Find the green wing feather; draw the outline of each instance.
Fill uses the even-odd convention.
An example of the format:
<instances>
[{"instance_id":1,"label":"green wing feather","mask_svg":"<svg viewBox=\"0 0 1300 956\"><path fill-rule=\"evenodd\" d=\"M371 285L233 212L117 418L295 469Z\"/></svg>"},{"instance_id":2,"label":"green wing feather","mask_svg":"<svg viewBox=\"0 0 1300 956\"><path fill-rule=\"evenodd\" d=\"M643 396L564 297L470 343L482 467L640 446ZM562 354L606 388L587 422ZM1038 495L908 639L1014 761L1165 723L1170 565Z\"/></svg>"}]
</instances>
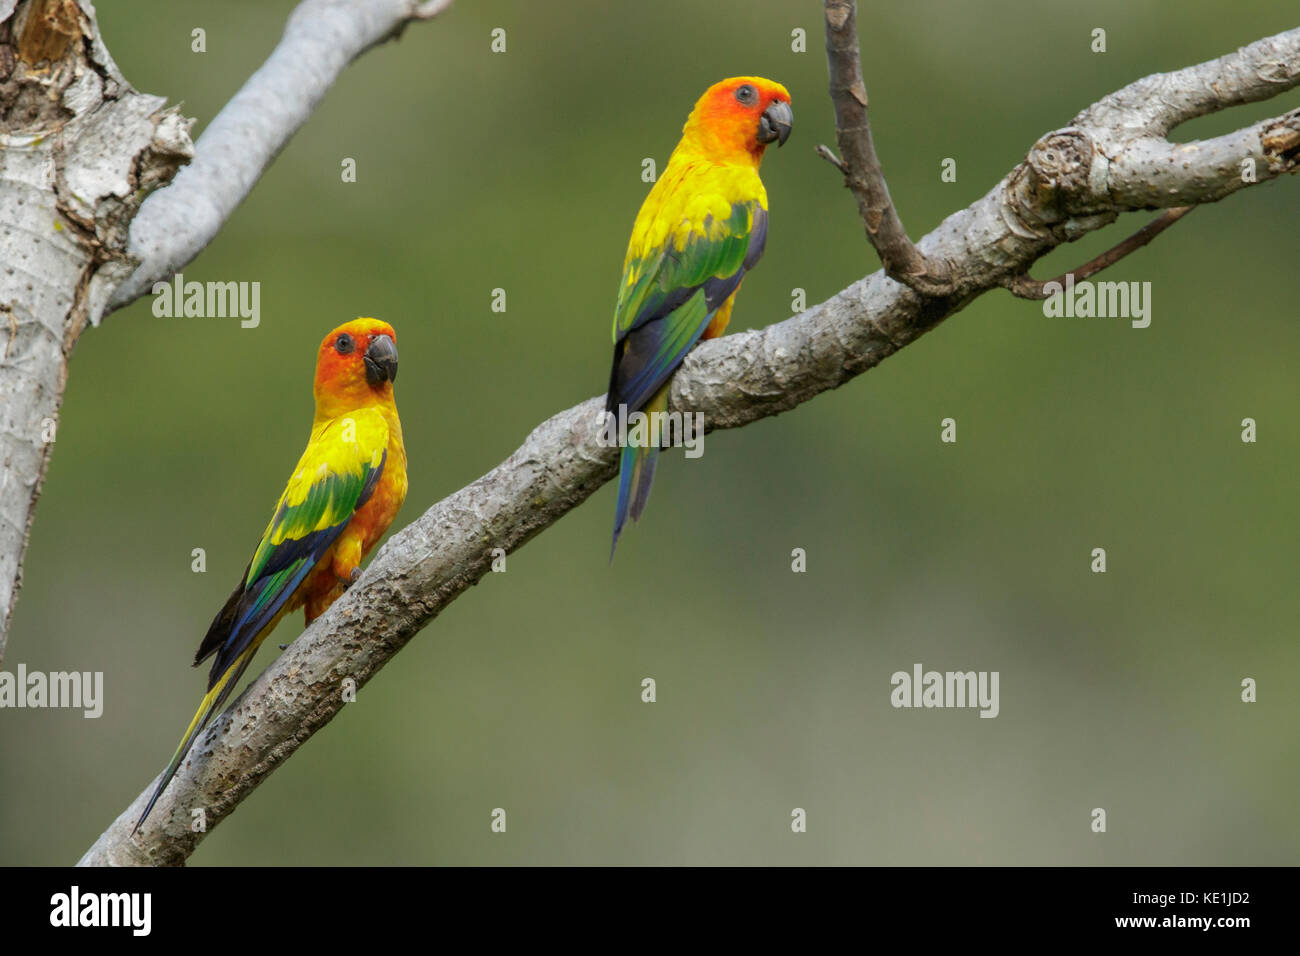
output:
<instances>
[{"instance_id":1,"label":"green wing feather","mask_svg":"<svg viewBox=\"0 0 1300 956\"><path fill-rule=\"evenodd\" d=\"M678 366L703 333L716 311L739 286L745 272L758 260L765 242L767 214L758 198L730 204L730 214L723 220L710 214L687 230L683 239L668 238L645 255L630 257L625 267L614 320L615 357L607 405L613 411L622 403L630 410L641 408Z\"/></svg>"},{"instance_id":2,"label":"green wing feather","mask_svg":"<svg viewBox=\"0 0 1300 956\"><path fill-rule=\"evenodd\" d=\"M641 252L639 247L646 230L663 227L664 208L648 203L638 221L625 267L614 318L614 358L606 403L607 412L666 409L665 384L706 330L720 307L733 295L747 270L761 257L766 241L767 215L760 183L755 197L731 202L720 195L693 196L688 202L691 209L705 211L693 222L685 209L677 232L669 231L659 243ZM659 448L627 447L622 450L611 555L628 516L635 520L644 509L653 479Z\"/></svg>"},{"instance_id":3,"label":"green wing feather","mask_svg":"<svg viewBox=\"0 0 1300 956\"><path fill-rule=\"evenodd\" d=\"M357 412L350 416L323 423L314 434L274 512L239 587L215 619L196 656L195 664L216 653L209 681L210 688L278 612L369 497L383 470L388 436L388 426L379 412Z\"/></svg>"},{"instance_id":4,"label":"green wing feather","mask_svg":"<svg viewBox=\"0 0 1300 956\"><path fill-rule=\"evenodd\" d=\"M213 653L217 655L210 673L207 692L134 828L140 828L205 726L220 709L237 684L262 639L290 598L372 493L386 462L388 427L381 413L363 411L318 425L262 537L243 579L214 619L196 655L195 665Z\"/></svg>"}]
</instances>

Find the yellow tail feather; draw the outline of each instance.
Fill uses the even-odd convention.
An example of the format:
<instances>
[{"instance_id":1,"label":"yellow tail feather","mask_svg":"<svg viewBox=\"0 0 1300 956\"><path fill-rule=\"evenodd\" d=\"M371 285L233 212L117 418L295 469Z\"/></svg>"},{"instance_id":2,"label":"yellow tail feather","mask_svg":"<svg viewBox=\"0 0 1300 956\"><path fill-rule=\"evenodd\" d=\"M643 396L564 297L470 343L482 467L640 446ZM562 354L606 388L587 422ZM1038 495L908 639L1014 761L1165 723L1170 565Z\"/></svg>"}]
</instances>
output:
<instances>
[{"instance_id":1,"label":"yellow tail feather","mask_svg":"<svg viewBox=\"0 0 1300 956\"><path fill-rule=\"evenodd\" d=\"M213 714L217 713L242 675L260 642L255 642L237 658L205 696L161 778L148 804L132 831L137 832L176 773L198 736L206 726Z\"/></svg>"}]
</instances>

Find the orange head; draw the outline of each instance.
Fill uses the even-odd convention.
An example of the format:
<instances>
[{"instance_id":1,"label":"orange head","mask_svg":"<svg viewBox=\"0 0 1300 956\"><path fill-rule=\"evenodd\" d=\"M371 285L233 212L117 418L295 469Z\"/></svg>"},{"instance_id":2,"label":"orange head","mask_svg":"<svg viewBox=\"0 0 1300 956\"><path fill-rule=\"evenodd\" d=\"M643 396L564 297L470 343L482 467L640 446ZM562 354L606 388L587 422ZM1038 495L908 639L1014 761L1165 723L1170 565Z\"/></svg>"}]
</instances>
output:
<instances>
[{"instance_id":1,"label":"orange head","mask_svg":"<svg viewBox=\"0 0 1300 956\"><path fill-rule=\"evenodd\" d=\"M318 354L314 388L318 413L328 416L381 402L391 403L393 399L393 382L397 374L398 360L394 330L388 323L372 318L359 318L334 328L322 341Z\"/></svg>"},{"instance_id":2,"label":"orange head","mask_svg":"<svg viewBox=\"0 0 1300 956\"><path fill-rule=\"evenodd\" d=\"M699 150L719 159L735 162L749 161L757 166L767 145L773 142L783 145L791 131L793 119L789 93L781 84L761 77L743 76L724 80L711 86L697 102L683 129L683 141L689 141Z\"/></svg>"}]
</instances>

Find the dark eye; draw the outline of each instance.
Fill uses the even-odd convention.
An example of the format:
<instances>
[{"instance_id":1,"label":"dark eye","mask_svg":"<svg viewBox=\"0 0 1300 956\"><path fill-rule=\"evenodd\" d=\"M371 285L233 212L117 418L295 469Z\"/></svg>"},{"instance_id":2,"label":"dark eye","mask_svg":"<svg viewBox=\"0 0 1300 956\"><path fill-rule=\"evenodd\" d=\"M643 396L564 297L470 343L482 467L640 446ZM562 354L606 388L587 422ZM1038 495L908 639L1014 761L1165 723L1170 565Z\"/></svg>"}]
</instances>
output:
<instances>
[{"instance_id":1,"label":"dark eye","mask_svg":"<svg viewBox=\"0 0 1300 956\"><path fill-rule=\"evenodd\" d=\"M753 105L757 99L757 92L753 86L749 84L744 84L737 89L734 95L736 100L741 104L747 106Z\"/></svg>"},{"instance_id":2,"label":"dark eye","mask_svg":"<svg viewBox=\"0 0 1300 956\"><path fill-rule=\"evenodd\" d=\"M345 355L353 352L355 348L355 343L351 335L344 333L338 336L334 344L336 351L340 354Z\"/></svg>"}]
</instances>

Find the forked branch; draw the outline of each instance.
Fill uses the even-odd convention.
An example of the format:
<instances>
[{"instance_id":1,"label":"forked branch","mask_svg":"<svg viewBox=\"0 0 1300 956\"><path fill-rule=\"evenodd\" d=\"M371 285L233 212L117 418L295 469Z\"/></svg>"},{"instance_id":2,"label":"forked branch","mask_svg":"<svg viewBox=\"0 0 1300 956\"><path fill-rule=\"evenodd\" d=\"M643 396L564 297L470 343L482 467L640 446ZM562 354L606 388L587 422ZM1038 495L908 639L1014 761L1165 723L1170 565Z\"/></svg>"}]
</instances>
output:
<instances>
[{"instance_id":1,"label":"forked branch","mask_svg":"<svg viewBox=\"0 0 1300 956\"><path fill-rule=\"evenodd\" d=\"M1072 125L1042 138L1013 176L1024 200L1023 226L1030 236L1045 230L1055 241L1072 240L1127 211L1173 206L1125 240L1071 272L1076 282L1096 274L1147 244L1200 203L1215 201L1257 180L1259 167L1272 174L1294 171L1300 151L1300 110L1203 143L1174 145L1165 137L1182 122L1231 106L1264 99L1295 85L1298 74L1293 30L1209 63L1168 74L1155 74L1109 96L1078 115ZM874 144L861 65L855 0L824 0L829 78L840 158L822 144L815 151L841 171L857 202L868 239L880 257L885 273L922 296L948 297L980 290L979 276L968 276L955 260L929 253L910 241L891 198ZM1046 299L1045 286L1065 281L1065 276L1039 283L1024 271L1003 275L998 283L1023 299ZM1202 85L1205 77L1214 77L1213 85Z\"/></svg>"}]
</instances>

